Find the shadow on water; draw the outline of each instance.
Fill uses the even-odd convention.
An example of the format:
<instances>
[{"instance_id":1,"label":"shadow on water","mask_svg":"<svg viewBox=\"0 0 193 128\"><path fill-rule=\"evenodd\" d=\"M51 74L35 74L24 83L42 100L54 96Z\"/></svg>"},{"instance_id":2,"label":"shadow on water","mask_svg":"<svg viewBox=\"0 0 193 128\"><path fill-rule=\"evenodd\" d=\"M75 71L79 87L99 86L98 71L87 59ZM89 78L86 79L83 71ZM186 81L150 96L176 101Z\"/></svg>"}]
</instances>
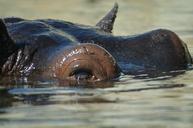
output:
<instances>
[{"instance_id":1,"label":"shadow on water","mask_svg":"<svg viewBox=\"0 0 193 128\"><path fill-rule=\"evenodd\" d=\"M128 88L118 88L112 89L118 84L123 84L123 80L121 78L116 80L108 81L104 81L93 84L83 83L78 85L70 83L72 81L58 80L59 81L53 80L37 81L31 78L29 79L25 77L6 77L0 80L0 108L11 107L13 103L17 102L20 103L34 105L42 105L65 104L85 104L92 103L90 104L97 103L117 103L117 100L110 100L105 98L97 97L95 96L107 94L128 92L129 93L133 92L137 92L153 90L170 89L175 88L181 88L187 86L184 84L178 84L174 83L172 84L168 83L158 84L151 84L152 81L165 80L177 77L184 74L186 70L179 70L181 71L161 72L150 72L147 74L142 74L130 75L132 80L142 80L143 83L145 83L145 86L134 88L136 87ZM73 99L61 100L60 98L57 100L50 100L56 96L79 96ZM1 111L1 113L5 113L5 111ZM149 84L145 82L150 82Z\"/></svg>"},{"instance_id":2,"label":"shadow on water","mask_svg":"<svg viewBox=\"0 0 193 128\"><path fill-rule=\"evenodd\" d=\"M152 80L150 81L155 80L164 80L177 77L177 76L185 74L187 70L175 70L177 71L162 72L158 71L148 72L144 74L145 73L141 73L133 75L133 78L135 79L139 79Z\"/></svg>"},{"instance_id":3,"label":"shadow on water","mask_svg":"<svg viewBox=\"0 0 193 128\"><path fill-rule=\"evenodd\" d=\"M0 89L0 108L2 108L11 107L13 102L17 101L12 97L14 96L10 94L9 95L8 90L4 89ZM5 112L0 110L0 114L1 114Z\"/></svg>"},{"instance_id":4,"label":"shadow on water","mask_svg":"<svg viewBox=\"0 0 193 128\"><path fill-rule=\"evenodd\" d=\"M0 88L0 108L2 108L11 107L14 102L17 102L25 104L35 105L66 104L74 104L95 103L99 104L100 103L116 103L119 101L113 100L109 100L105 98L97 97L96 96L100 95L116 93L121 93L126 92L128 93L145 91L166 89L179 88L185 87L185 85L183 84L148 84L147 83L145 87L135 88L135 87L127 89L128 88L118 89L114 89L112 90L108 88L105 89L101 88L95 88L86 86L78 87L72 87L54 86L52 86L57 84L50 83L52 84L47 83L43 83L35 86L28 83L19 83L19 86ZM50 100L55 96L71 96L69 97L77 96L79 96L73 99L70 99L72 98L63 101L62 102L60 98L57 100ZM116 81L108 83L109 84L116 84ZM144 83L146 81L151 81L148 79L144 79ZM5 113L2 110L1 113ZM104 82L103 84L108 84ZM141 77L138 78L142 79ZM135 76L134 79L136 79ZM167 79L169 79L168 76Z\"/></svg>"},{"instance_id":5,"label":"shadow on water","mask_svg":"<svg viewBox=\"0 0 193 128\"><path fill-rule=\"evenodd\" d=\"M85 86L77 87L68 87L62 86L54 81L49 81L44 82L36 81L28 81L28 79L24 78L17 79L17 78L9 78L6 79L4 85L1 81L1 85L0 92L0 123L5 125L9 124L17 124L21 123L27 125L31 125L35 123L40 125L44 123L48 124L49 120L51 121L51 125L56 125L54 121L61 121L66 125L71 122L71 123L75 123L74 125L79 122L85 122L87 125L90 121L90 118L116 118L120 117L122 119L130 117L122 115L114 115L115 112L109 108L103 107L104 106L108 106L117 105L121 107L126 102L122 99L116 98L116 96L122 95L125 93L128 95L132 95L136 93L139 95L143 93L143 92L176 89L183 88L187 85L176 83L157 83L155 84L151 81L162 81L176 77L184 73L185 72L172 72L168 73L164 73L159 75L153 75L153 77L129 76L134 82L131 86L128 83L129 79L127 77L126 87L121 88L124 84L124 80L121 79L109 82L102 82L99 84L107 87L105 88L93 88L93 86L85 88ZM16 113L29 113L33 117L21 117ZM101 117L100 113L107 114L109 110L111 114L107 117ZM142 83L146 83L143 86L134 87L141 83L134 80L142 80ZM86 110L79 110L79 107L85 107ZM54 118L49 119L50 117L46 117L46 114L50 115ZM91 110L96 107L88 107L91 106L96 106L97 110ZM36 116L40 113L44 114L44 116ZM145 101L143 100L139 102L144 105ZM61 112L60 107L65 109ZM132 102L137 102L137 100L135 101L131 99ZM53 105L52 109L48 108ZM62 117L67 114L67 117ZM129 103L128 99L125 101ZM47 111L44 107L49 109ZM132 103L131 106L136 104ZM8 82L9 79L12 82ZM58 108L60 110L54 110ZM45 120L44 118L49 118ZM72 109L75 107L75 110ZM123 97L127 97L126 95Z\"/></svg>"}]
</instances>

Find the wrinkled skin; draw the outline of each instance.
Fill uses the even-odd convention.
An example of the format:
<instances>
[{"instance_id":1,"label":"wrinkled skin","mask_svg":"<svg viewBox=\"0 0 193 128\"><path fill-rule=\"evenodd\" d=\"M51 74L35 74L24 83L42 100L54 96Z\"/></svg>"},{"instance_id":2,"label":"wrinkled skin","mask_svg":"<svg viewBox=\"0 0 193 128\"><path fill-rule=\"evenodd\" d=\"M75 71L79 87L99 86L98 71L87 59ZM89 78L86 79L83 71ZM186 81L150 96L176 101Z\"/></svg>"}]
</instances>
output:
<instances>
[{"instance_id":1,"label":"wrinkled skin","mask_svg":"<svg viewBox=\"0 0 193 128\"><path fill-rule=\"evenodd\" d=\"M111 34L112 26L114 22L116 13L117 11L115 6L110 13L114 13L114 15L110 17L110 23L106 24L102 21L109 19L109 14L98 23L96 27L76 24L60 20L47 19L43 20L28 20L17 18L6 18L1 21L0 37L1 41L0 58L1 59L0 66L1 76L14 75L30 76L33 74L38 75L44 78L56 78L62 80L78 81L95 82L103 80L108 80L119 77L121 71L123 74L137 74L162 71L166 72L169 71L186 69L188 65L193 63L185 43L172 31L161 29L155 30L142 34L131 36L115 36Z\"/></svg>"}]
</instances>

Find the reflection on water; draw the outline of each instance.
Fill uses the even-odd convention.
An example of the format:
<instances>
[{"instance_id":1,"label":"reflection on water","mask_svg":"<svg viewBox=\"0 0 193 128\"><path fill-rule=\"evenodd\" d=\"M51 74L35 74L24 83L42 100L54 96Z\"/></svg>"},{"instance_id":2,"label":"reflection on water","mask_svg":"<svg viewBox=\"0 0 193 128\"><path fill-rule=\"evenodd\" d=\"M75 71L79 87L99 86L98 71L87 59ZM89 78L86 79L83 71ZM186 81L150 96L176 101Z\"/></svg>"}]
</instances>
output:
<instances>
[{"instance_id":1,"label":"reflection on water","mask_svg":"<svg viewBox=\"0 0 193 128\"><path fill-rule=\"evenodd\" d=\"M132 127L136 128L141 127L150 127L163 128L167 127L184 128L193 128L193 70L186 71L174 72L160 76L153 74L154 78L149 77L145 74L138 76L121 76L119 81L113 83L113 87L105 88L80 88L58 87L56 84L48 82L36 83L31 82L26 84L26 78L19 80L7 79L0 85L0 128L33 128L81 127L90 127ZM188 45L191 54L193 55L193 15L192 0L181 1L179 0L150 0L146 1L142 0L117 0L119 4L119 11L116 23L114 29L114 34L134 34L161 27L170 29L176 32ZM15 16L32 19L43 18L49 18L62 19L78 23L92 25L94 24L113 6L114 0L70 0L66 1L60 0L55 1L49 0L35 0L31 1L23 0L13 0L15 1L0 0L0 17Z\"/></svg>"}]
</instances>

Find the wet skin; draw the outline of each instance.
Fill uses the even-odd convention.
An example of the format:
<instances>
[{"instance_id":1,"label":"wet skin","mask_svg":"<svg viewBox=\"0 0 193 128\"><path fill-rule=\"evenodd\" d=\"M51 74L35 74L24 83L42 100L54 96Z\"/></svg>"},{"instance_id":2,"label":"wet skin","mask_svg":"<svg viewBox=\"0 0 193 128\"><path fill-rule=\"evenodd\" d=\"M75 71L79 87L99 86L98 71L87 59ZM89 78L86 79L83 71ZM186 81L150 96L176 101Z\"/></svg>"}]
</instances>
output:
<instances>
[{"instance_id":1,"label":"wet skin","mask_svg":"<svg viewBox=\"0 0 193 128\"><path fill-rule=\"evenodd\" d=\"M155 30L142 34L131 36L114 36L111 32L116 15L117 9L117 4L115 7L95 26L91 26L76 24L60 20L47 19L43 20L29 20L17 18L6 18L0 22L0 36L1 42L0 53L0 68L2 76L11 75L30 76L35 74L47 78L55 78L65 80L94 82L116 78L120 75L120 72L127 74L137 74L153 72L163 72L186 69L188 65L193 63L185 43L172 31L161 29Z\"/></svg>"}]
</instances>

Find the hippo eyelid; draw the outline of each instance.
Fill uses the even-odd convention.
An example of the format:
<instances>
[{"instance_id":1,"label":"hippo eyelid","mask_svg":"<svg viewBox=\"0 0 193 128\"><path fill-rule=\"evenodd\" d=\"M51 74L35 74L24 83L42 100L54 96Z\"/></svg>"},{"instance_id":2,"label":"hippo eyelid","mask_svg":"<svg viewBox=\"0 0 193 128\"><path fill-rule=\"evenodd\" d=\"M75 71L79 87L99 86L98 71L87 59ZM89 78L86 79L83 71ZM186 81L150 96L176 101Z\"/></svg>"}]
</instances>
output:
<instances>
[{"instance_id":1,"label":"hippo eyelid","mask_svg":"<svg viewBox=\"0 0 193 128\"><path fill-rule=\"evenodd\" d=\"M87 68L83 69L77 69L73 70L70 74L70 76L72 76L81 72L85 72L91 75L93 74L91 70L89 69L85 69Z\"/></svg>"}]
</instances>

